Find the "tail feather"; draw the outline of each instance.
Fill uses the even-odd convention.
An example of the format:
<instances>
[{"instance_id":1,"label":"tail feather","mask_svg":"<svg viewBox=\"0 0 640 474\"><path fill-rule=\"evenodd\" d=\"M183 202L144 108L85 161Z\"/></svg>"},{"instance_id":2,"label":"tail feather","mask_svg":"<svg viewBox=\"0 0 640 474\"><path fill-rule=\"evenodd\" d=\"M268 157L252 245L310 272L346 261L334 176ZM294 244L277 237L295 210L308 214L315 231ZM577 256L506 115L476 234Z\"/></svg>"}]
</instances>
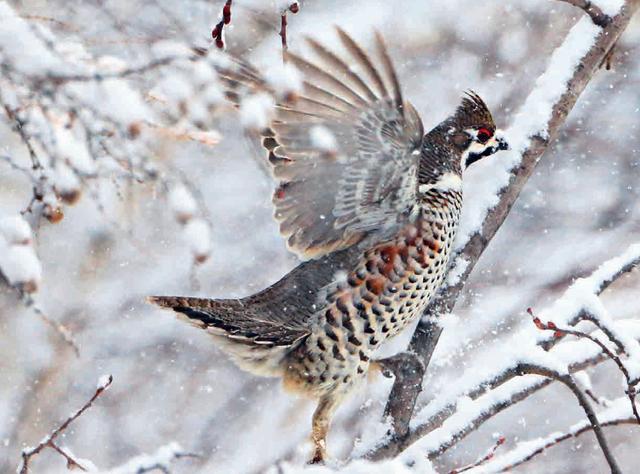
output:
<instances>
[{"instance_id":1,"label":"tail feather","mask_svg":"<svg viewBox=\"0 0 640 474\"><path fill-rule=\"evenodd\" d=\"M287 327L282 321L274 321L263 317L269 315L257 315L252 307L241 300L217 300L202 298L163 296L152 296L147 298L148 302L177 312L181 318L193 325L205 330L215 338L223 350L229 354L237 365L244 369L260 375L279 375L282 370L280 364L284 355L295 345L309 333L298 328Z\"/></svg>"}]
</instances>

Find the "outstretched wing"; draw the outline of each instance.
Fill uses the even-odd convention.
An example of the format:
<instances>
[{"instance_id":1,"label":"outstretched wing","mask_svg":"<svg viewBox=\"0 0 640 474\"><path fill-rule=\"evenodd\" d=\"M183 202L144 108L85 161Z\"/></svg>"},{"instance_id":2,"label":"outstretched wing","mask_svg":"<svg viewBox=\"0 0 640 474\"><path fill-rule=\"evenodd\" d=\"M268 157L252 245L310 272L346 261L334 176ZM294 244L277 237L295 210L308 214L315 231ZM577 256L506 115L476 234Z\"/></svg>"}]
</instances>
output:
<instances>
[{"instance_id":1,"label":"outstretched wing","mask_svg":"<svg viewBox=\"0 0 640 474\"><path fill-rule=\"evenodd\" d=\"M339 28L339 37L350 57L343 59L314 40L307 40L319 59L316 64L290 53L285 56L302 74L304 79L301 95L295 101L278 104L271 128L263 143L268 150L279 185L274 194L275 216L290 249L304 259L316 258L353 245L370 232L386 233L403 222L415 203L416 181L423 127L417 112L409 103L403 101L399 83L388 53L380 35L376 35L378 67L356 42Z\"/></svg>"}]
</instances>

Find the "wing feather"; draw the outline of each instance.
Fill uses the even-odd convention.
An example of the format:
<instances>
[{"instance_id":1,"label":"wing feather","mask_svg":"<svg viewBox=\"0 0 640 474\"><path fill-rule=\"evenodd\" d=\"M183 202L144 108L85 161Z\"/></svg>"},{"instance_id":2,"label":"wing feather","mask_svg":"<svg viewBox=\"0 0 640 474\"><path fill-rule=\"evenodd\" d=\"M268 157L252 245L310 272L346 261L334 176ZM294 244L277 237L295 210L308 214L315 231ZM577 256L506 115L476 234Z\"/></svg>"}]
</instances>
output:
<instances>
[{"instance_id":1,"label":"wing feather","mask_svg":"<svg viewBox=\"0 0 640 474\"><path fill-rule=\"evenodd\" d=\"M313 38L307 40L315 55L313 61L287 51L284 58L302 74L302 87L294 101L288 97L277 102L271 123L263 132L262 144L267 151L278 185L273 196L276 219L289 248L304 260L315 259L352 246L370 234L388 235L405 222L416 204L417 173L419 156L414 152L422 145L423 125L415 109L403 99L400 83L381 35L376 33L374 53L370 56L343 29L336 29L344 54L331 50ZM234 57L230 66L218 68L219 75L227 83L230 100L242 101L243 92L277 94L254 67L240 59Z\"/></svg>"},{"instance_id":2,"label":"wing feather","mask_svg":"<svg viewBox=\"0 0 640 474\"><path fill-rule=\"evenodd\" d=\"M339 28L337 33L351 58L348 62L315 40L308 41L318 58L316 63L293 54L287 56L304 76L304 88L299 100L276 106L275 119L270 127L268 144L279 185L274 194L275 217L290 249L304 259L312 259L352 246L370 233L386 234L405 221L415 201L418 164L418 156L413 152L420 147L424 130L421 121L413 106L403 102L400 85L389 55L380 36L376 40L379 69L357 43Z\"/></svg>"}]
</instances>

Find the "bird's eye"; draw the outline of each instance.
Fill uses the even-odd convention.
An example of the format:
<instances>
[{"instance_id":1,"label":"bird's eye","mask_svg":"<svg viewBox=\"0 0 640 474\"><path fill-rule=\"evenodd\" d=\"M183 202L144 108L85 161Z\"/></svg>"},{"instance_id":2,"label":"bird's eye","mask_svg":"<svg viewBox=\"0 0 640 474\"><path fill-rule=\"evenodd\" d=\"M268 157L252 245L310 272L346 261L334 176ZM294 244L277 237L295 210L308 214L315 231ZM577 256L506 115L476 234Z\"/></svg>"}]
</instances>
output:
<instances>
[{"instance_id":1,"label":"bird's eye","mask_svg":"<svg viewBox=\"0 0 640 474\"><path fill-rule=\"evenodd\" d=\"M480 143L485 143L491 138L492 134L488 129L484 128L480 128L477 132L477 138Z\"/></svg>"}]
</instances>

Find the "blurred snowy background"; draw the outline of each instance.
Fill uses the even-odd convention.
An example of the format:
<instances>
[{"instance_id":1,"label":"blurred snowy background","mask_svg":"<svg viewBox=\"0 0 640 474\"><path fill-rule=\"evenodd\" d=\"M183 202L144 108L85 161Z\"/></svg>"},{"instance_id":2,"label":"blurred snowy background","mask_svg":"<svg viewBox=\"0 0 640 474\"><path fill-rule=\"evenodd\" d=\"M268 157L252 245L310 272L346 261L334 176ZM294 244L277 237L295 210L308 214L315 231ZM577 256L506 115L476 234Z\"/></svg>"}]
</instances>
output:
<instances>
[{"instance_id":1,"label":"blurred snowy background","mask_svg":"<svg viewBox=\"0 0 640 474\"><path fill-rule=\"evenodd\" d=\"M60 154L54 179L58 195L65 188L79 201L72 206L49 195L54 217L58 205L65 216L59 223L40 222L33 244L43 270L34 302L52 319L66 325L78 344L79 355L6 285L0 286L0 473L15 470L23 446L32 445L93 393L100 374L113 373L113 387L66 432L63 443L104 469L141 453L150 453L174 440L203 458L177 461L176 472L261 472L280 459L303 460L313 402L286 395L276 380L255 378L236 369L203 333L144 303L145 294L189 294L222 297L244 296L268 286L297 264L279 237L270 202L272 183L256 146L245 137L238 114L222 103L209 69L170 66L130 73L124 80L65 85L65 100L48 84L17 84L37 91L37 99L51 107L30 121L57 122L52 138L42 137L36 151L43 157ZM421 405L456 379L477 353L530 321L523 310L547 306L573 281L622 251L640 235L640 21L637 17L619 42L611 71L598 72L473 274L454 315L449 316L422 394ZM583 12L552 0L470 1L308 0L297 15L289 15L289 47L294 51L304 50L304 33L334 44L333 24L340 25L365 44L370 44L372 28L379 27L393 52L405 94L419 110L427 129L452 113L465 89L474 89L487 101L498 124L506 127L541 73L549 56ZM57 67L50 56L79 64L91 57L95 68L64 73L90 74L146 64L190 46L207 47L223 1L91 0L80 2L24 0L0 3L0 91L4 104L36 99L15 85L18 77ZM568 427L584 416L565 388L552 386L499 415L438 459L435 467L444 472L474 460L493 444L493 433L505 435L508 445ZM264 68L281 60L278 1L240 0L234 2L232 23L225 28L228 49ZM377 428L391 382L381 378L372 381L340 409L329 437L330 453L347 458L356 440ZM29 153L2 109L0 116L0 216L13 216L29 204L33 185L15 165L30 168ZM607 469L591 433L553 448L515 472L603 472ZM636 273L621 279L605 293L604 302L615 318L640 317L640 276ZM609 428L611 443L623 467L639 462L638 427ZM606 397L622 391L607 365L592 372L594 391ZM51 450L33 459L34 473L64 470L64 460ZM94 124L101 139L93 143L79 139L76 119ZM474 175L502 154L473 166L466 176L465 199L474 200ZM388 352L396 351L408 342L408 334L394 341ZM89 112L60 105L86 103ZM186 214L186 225L176 221L176 209Z\"/></svg>"}]
</instances>

